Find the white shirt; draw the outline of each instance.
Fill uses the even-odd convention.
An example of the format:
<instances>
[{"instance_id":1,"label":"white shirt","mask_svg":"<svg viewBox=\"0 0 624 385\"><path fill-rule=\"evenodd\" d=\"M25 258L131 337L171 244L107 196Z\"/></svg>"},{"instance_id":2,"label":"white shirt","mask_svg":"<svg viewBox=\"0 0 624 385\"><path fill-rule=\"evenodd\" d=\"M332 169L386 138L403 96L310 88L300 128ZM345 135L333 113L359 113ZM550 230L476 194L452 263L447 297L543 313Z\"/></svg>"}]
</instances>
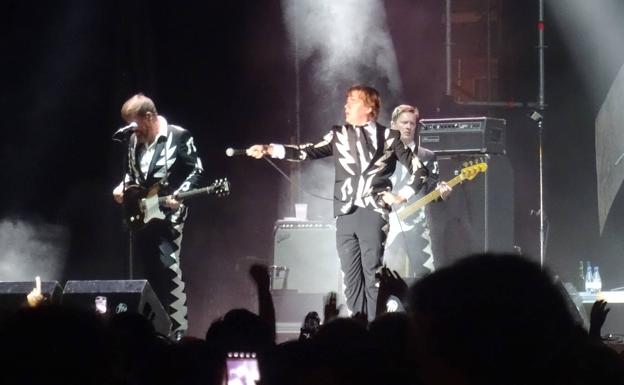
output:
<instances>
[{"instance_id":1,"label":"white shirt","mask_svg":"<svg viewBox=\"0 0 624 385\"><path fill-rule=\"evenodd\" d=\"M156 145L160 137L167 137L167 128L168 124L165 118L161 116L158 116L159 126L159 130L154 140L151 144L143 143L141 148L143 149L140 159L140 168L143 175L147 176L148 170L154 156L155 150Z\"/></svg>"}]
</instances>

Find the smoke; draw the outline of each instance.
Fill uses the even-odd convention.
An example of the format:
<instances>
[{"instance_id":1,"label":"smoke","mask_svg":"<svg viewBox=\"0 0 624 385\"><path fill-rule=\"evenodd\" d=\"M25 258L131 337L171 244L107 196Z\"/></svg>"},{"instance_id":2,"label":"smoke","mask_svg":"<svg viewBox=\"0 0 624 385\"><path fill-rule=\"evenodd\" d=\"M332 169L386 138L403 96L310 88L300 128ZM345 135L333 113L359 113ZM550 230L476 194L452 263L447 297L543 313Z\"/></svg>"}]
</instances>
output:
<instances>
[{"instance_id":1,"label":"smoke","mask_svg":"<svg viewBox=\"0 0 624 385\"><path fill-rule=\"evenodd\" d=\"M69 241L69 233L65 227L58 225L42 223L32 223L15 219L5 219L0 222L0 280L7 281L25 281L34 280L35 275L41 276L43 280L59 280L65 263Z\"/></svg>"},{"instance_id":2,"label":"smoke","mask_svg":"<svg viewBox=\"0 0 624 385\"><path fill-rule=\"evenodd\" d=\"M598 0L589 2L584 0L564 0L566 1L544 2L550 8L552 17L571 51L573 58L583 70L583 75L580 80L584 82L591 92L594 99L599 101L603 100L624 59L624 46L620 43L624 32L624 27L621 22L624 5L620 0Z\"/></svg>"},{"instance_id":3,"label":"smoke","mask_svg":"<svg viewBox=\"0 0 624 385\"><path fill-rule=\"evenodd\" d=\"M391 94L398 95L401 90L401 85L394 46L387 28L385 11L382 0L282 0L285 21L297 60L301 62L314 59L313 72L314 86L322 87L331 92L331 96L335 96L338 91L341 98L346 90L337 88L346 82L351 83L359 83L365 80L379 86L384 85Z\"/></svg>"},{"instance_id":4,"label":"smoke","mask_svg":"<svg viewBox=\"0 0 624 385\"><path fill-rule=\"evenodd\" d=\"M386 14L382 0L282 0L282 8L294 56L298 98L307 102L301 103L303 112L297 104L297 114L303 117L301 137L306 138L314 137L317 141L334 123L340 123L343 113L345 93L348 87L354 84L364 84L376 87L384 100L396 100L401 96L402 88L394 45L386 24ZM331 202L334 170L332 163L315 161L302 167L303 188L317 195L326 196L328 200L316 199L307 194L302 194L300 200L308 203L310 216L315 219L332 217ZM284 211L292 213L292 207Z\"/></svg>"}]
</instances>

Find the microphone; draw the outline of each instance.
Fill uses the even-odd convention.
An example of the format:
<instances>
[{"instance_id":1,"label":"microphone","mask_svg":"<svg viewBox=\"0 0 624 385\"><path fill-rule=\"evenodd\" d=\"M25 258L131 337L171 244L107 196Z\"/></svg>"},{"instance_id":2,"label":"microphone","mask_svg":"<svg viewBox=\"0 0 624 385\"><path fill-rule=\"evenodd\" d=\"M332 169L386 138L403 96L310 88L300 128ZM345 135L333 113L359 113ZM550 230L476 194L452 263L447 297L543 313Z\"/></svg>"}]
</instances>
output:
<instances>
[{"instance_id":1,"label":"microphone","mask_svg":"<svg viewBox=\"0 0 624 385\"><path fill-rule=\"evenodd\" d=\"M132 122L132 123L120 128L113 134L112 138L114 141L118 141L121 142L125 140L135 131L138 126L136 122Z\"/></svg>"},{"instance_id":2,"label":"microphone","mask_svg":"<svg viewBox=\"0 0 624 385\"><path fill-rule=\"evenodd\" d=\"M236 156L241 155L246 155L246 149L239 149L227 148L225 152L228 157Z\"/></svg>"}]
</instances>

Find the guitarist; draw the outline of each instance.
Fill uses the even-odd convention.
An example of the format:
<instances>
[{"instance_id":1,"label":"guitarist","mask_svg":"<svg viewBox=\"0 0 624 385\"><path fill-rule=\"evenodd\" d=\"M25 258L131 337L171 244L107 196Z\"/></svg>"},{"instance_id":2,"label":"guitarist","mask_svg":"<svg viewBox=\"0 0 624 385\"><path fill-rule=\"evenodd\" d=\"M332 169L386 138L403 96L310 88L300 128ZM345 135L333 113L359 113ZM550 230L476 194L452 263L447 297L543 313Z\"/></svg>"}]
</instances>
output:
<instances>
[{"instance_id":1,"label":"guitarist","mask_svg":"<svg viewBox=\"0 0 624 385\"><path fill-rule=\"evenodd\" d=\"M431 217L424 214L430 211L423 208L420 212L402 222L395 213L390 216L390 228L384 258L387 265L391 268L401 271L406 257L409 263L409 271L405 272L405 276L416 278L421 278L434 269L432 251L436 248L428 247L431 243L428 230ZM435 153L423 147L418 146L415 140L419 118L419 112L416 107L409 105L399 105L393 111L391 117L391 128L399 131L401 141L415 153L422 164L426 174L425 187L420 192L428 193L437 187L442 199L446 199L453 189L443 181L439 182L439 169ZM409 176L406 168L399 164L392 178L395 189L400 189L406 184ZM416 194L409 199L408 204L421 197L421 194Z\"/></svg>"},{"instance_id":2,"label":"guitarist","mask_svg":"<svg viewBox=\"0 0 624 385\"><path fill-rule=\"evenodd\" d=\"M118 203L123 203L124 193L129 186L137 185L152 191L158 190L158 195L174 195L196 187L200 184L203 168L191 135L188 131L178 126L169 124L166 119L158 114L154 102L146 96L140 93L133 96L124 103L121 110L121 117L128 123L137 123L128 142L128 159L126 173L123 180L113 191L113 198ZM169 197L164 204L165 219L153 221L134 234L133 250L143 269L143 276L147 278L171 319L173 338L181 339L188 327L185 287L182 277L179 257L184 223L187 215L187 207L175 198Z\"/></svg>"}]
</instances>

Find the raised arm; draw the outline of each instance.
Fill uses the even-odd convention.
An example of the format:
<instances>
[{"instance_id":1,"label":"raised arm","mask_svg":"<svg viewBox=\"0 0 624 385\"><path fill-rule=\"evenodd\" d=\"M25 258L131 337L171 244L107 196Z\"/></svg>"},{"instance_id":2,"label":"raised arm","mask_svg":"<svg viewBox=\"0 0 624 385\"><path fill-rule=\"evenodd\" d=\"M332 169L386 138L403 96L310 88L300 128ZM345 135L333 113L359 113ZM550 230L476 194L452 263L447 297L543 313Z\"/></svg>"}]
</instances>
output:
<instances>
[{"instance_id":1,"label":"raised arm","mask_svg":"<svg viewBox=\"0 0 624 385\"><path fill-rule=\"evenodd\" d=\"M252 146L247 149L247 155L257 159L267 156L279 159L286 159L292 161L302 161L308 159L315 159L327 157L333 155L332 144L332 140L334 135L334 129L327 133L321 141L315 144L310 143L294 145L270 144L257 144Z\"/></svg>"},{"instance_id":2,"label":"raised arm","mask_svg":"<svg viewBox=\"0 0 624 385\"><path fill-rule=\"evenodd\" d=\"M270 326L274 341L276 334L276 318L274 305L270 289L270 281L269 272L266 265L254 264L250 269L249 273L256 285L258 297L258 301L259 317L265 321Z\"/></svg>"}]
</instances>

